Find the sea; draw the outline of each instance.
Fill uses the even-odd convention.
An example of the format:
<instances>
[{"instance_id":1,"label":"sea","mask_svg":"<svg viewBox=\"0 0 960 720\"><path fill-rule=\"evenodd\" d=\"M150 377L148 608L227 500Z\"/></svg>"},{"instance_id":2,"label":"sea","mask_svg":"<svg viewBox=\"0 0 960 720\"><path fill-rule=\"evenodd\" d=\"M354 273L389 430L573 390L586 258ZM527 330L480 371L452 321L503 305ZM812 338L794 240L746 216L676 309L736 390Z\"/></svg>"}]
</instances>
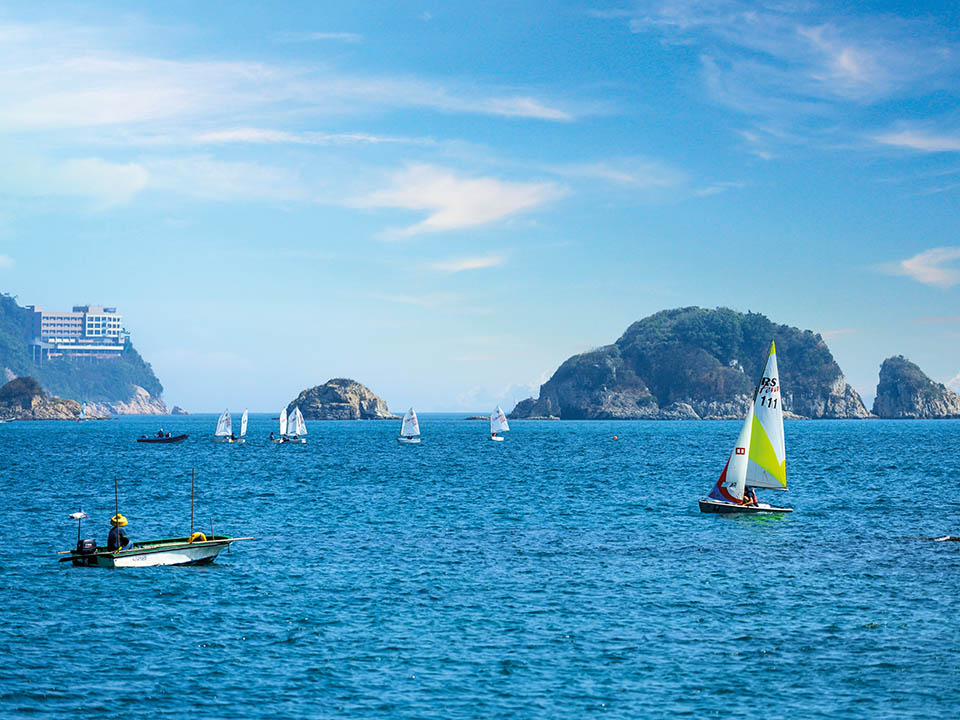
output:
<instances>
[{"instance_id":1,"label":"sea","mask_svg":"<svg viewBox=\"0 0 960 720\"><path fill-rule=\"evenodd\" d=\"M276 425L269 414L252 416L246 445L212 443L215 416L135 417L89 422L13 422L0 427L0 718L291 718L960 718L960 543L930 539L960 534L960 421L786 421L788 493L761 492L762 499L793 506L792 515L735 517L700 514L697 504L720 474L739 430L739 422L516 421L503 444L489 442L487 424L455 415L421 415L422 445L398 445L399 422L308 422L308 444L279 446L267 442ZM105 570L60 564L57 552L75 547L78 527L69 513L86 511L81 534L105 544L116 489L133 540L187 535L191 528L191 481L195 473L194 529L256 539L237 543L209 566ZM190 437L181 445L142 445L135 440L160 428Z\"/></svg>"}]
</instances>

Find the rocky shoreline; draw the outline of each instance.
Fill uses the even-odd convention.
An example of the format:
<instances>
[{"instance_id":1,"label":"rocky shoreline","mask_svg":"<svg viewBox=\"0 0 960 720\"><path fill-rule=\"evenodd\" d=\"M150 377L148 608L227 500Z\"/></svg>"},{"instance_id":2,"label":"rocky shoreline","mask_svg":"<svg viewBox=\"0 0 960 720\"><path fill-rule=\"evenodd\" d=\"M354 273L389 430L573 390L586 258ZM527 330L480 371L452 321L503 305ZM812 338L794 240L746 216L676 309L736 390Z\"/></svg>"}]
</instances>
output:
<instances>
[{"instance_id":1,"label":"rocky shoreline","mask_svg":"<svg viewBox=\"0 0 960 720\"><path fill-rule=\"evenodd\" d=\"M343 378L334 378L323 384L302 391L287 407L288 415L295 407L299 407L305 419L310 420L399 420L399 417L390 413L386 403L365 386L351 379Z\"/></svg>"}]
</instances>

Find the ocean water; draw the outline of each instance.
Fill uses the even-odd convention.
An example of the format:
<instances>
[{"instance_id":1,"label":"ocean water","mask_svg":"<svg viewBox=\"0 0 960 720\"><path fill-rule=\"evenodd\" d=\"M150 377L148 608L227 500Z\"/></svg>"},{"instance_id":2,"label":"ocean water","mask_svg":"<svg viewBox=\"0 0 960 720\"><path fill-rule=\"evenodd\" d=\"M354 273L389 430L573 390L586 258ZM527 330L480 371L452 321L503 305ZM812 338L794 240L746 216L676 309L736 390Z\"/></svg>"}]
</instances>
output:
<instances>
[{"instance_id":1,"label":"ocean water","mask_svg":"<svg viewBox=\"0 0 960 720\"><path fill-rule=\"evenodd\" d=\"M960 533L960 422L787 421L789 493L763 496L795 507L792 516L738 518L702 515L696 505L720 473L740 422L517 422L502 445L486 441L486 425L453 416L421 416L423 444L409 448L394 442L400 422L308 422L308 446L273 446L265 438L274 425L266 415L252 417L246 446L212 444L213 416L72 423L0 424L0 715L4 718L560 718L605 717L948 718L960 716L960 544L919 539ZM190 530L190 469L197 472L196 524L205 531L253 537L206 567L105 570L58 565L56 552L74 546L77 527L67 516L81 506L91 516L82 533L105 543L116 478L132 539L182 535ZM134 441L159 425L192 435L182 446L142 446Z\"/></svg>"}]
</instances>

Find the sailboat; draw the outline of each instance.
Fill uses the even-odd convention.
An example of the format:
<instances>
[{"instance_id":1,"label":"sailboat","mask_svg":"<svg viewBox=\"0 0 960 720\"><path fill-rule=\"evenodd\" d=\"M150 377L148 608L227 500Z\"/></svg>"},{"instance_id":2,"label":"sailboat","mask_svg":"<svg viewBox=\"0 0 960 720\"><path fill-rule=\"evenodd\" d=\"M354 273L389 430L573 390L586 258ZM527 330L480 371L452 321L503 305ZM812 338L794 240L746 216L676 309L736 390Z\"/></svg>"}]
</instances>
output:
<instances>
[{"instance_id":1,"label":"sailboat","mask_svg":"<svg viewBox=\"0 0 960 720\"><path fill-rule=\"evenodd\" d=\"M302 444L306 444L306 439L307 431L303 417L299 407L295 407L288 420L286 442Z\"/></svg>"},{"instance_id":2,"label":"sailboat","mask_svg":"<svg viewBox=\"0 0 960 720\"><path fill-rule=\"evenodd\" d=\"M87 404L88 403L84 402L81 407L80 414L76 421L78 422L82 422L88 419L86 411L87 409Z\"/></svg>"},{"instance_id":3,"label":"sailboat","mask_svg":"<svg viewBox=\"0 0 960 720\"><path fill-rule=\"evenodd\" d=\"M245 436L247 432L248 420L248 410L246 409L242 412L241 420L240 433L239 437L234 442L241 443L245 443Z\"/></svg>"},{"instance_id":4,"label":"sailboat","mask_svg":"<svg viewBox=\"0 0 960 720\"><path fill-rule=\"evenodd\" d=\"M505 414L499 404L496 409L490 416L490 441L503 442L505 438L498 433L506 432L510 430Z\"/></svg>"},{"instance_id":5,"label":"sailboat","mask_svg":"<svg viewBox=\"0 0 960 720\"><path fill-rule=\"evenodd\" d=\"M271 432L272 441L275 443L282 443L286 442L286 437L288 422L288 420L286 408L283 408L279 417L279 436L273 437Z\"/></svg>"},{"instance_id":6,"label":"sailboat","mask_svg":"<svg viewBox=\"0 0 960 720\"><path fill-rule=\"evenodd\" d=\"M228 410L226 410L219 416L214 437L214 442L231 442L232 434L232 420Z\"/></svg>"},{"instance_id":7,"label":"sailboat","mask_svg":"<svg viewBox=\"0 0 960 720\"><path fill-rule=\"evenodd\" d=\"M417 416L412 406L403 417L402 421L400 437L397 438L398 442L405 444L419 444L421 441L418 421Z\"/></svg>"},{"instance_id":8,"label":"sailboat","mask_svg":"<svg viewBox=\"0 0 960 720\"><path fill-rule=\"evenodd\" d=\"M754 489L772 489L785 491L787 487L782 403L775 344L771 343L764 370L735 445L721 474L707 498L699 500L700 511L707 513L735 513L746 514L792 512L792 508L774 506L757 501Z\"/></svg>"}]
</instances>

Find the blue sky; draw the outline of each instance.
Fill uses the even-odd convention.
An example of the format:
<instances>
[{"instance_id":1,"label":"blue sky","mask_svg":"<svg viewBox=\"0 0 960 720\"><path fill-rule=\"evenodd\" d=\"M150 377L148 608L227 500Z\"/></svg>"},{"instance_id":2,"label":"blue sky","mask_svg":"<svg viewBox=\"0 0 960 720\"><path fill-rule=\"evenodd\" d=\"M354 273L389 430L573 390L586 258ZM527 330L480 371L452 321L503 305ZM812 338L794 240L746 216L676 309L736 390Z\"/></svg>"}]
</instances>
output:
<instances>
[{"instance_id":1,"label":"blue sky","mask_svg":"<svg viewBox=\"0 0 960 720\"><path fill-rule=\"evenodd\" d=\"M855 12L845 4L704 2L598 3L340 3L6 3L0 15L0 289L53 309L88 302L119 306L135 342L166 385L166 400L196 410L279 408L303 388L337 376L355 377L385 398L393 409L480 410L528 397L568 355L614 341L631 322L663 308L697 304L763 312L773 320L822 332L852 385L871 401L881 360L902 352L938 381L960 383L960 8L954 3L875 3Z\"/></svg>"}]
</instances>

